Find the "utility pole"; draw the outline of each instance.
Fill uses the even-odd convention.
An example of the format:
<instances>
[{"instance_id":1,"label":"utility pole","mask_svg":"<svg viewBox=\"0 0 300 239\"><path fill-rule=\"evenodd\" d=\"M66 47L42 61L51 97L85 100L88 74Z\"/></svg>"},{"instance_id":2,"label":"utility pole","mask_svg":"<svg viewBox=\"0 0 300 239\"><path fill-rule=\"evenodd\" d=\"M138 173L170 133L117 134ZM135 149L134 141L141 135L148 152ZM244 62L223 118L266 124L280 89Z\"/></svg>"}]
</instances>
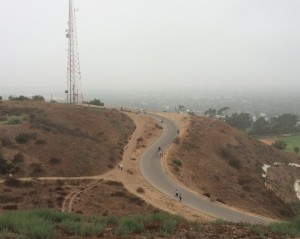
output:
<instances>
[{"instance_id":1,"label":"utility pole","mask_svg":"<svg viewBox=\"0 0 300 239\"><path fill-rule=\"evenodd\" d=\"M68 103L73 104L81 103L84 100L80 91L81 87L81 77L79 57L78 46L77 34L76 23L76 11L73 6L73 0L69 0L69 14L68 29L66 29L68 41L67 73L67 90L64 91L67 95L67 99L66 99Z\"/></svg>"}]
</instances>

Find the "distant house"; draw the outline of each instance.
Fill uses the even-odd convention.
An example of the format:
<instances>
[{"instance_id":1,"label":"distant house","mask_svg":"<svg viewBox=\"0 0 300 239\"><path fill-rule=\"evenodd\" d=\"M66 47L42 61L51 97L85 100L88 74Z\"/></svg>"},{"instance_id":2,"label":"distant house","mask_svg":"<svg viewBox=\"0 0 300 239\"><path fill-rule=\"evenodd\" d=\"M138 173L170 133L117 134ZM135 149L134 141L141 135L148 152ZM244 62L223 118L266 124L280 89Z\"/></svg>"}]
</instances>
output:
<instances>
[{"instance_id":1,"label":"distant house","mask_svg":"<svg viewBox=\"0 0 300 239\"><path fill-rule=\"evenodd\" d=\"M252 122L256 122L257 120L257 116L251 116L251 118Z\"/></svg>"}]
</instances>

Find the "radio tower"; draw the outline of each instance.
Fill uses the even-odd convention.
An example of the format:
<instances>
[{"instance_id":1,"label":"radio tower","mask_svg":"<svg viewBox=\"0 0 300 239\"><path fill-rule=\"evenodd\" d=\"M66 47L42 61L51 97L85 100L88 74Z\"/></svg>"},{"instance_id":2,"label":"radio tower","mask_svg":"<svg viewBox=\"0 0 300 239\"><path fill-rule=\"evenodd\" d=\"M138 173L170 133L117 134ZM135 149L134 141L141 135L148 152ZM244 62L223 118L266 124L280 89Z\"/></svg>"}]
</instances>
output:
<instances>
[{"instance_id":1,"label":"radio tower","mask_svg":"<svg viewBox=\"0 0 300 239\"><path fill-rule=\"evenodd\" d=\"M69 0L69 14L68 29L66 29L67 34L65 35L68 39L68 56L67 61L68 59L67 68L67 84L68 88L65 92L67 95L67 102L75 104L80 103L84 100L80 91L81 85L81 77L79 57L78 46L77 34L76 23L76 15L75 10L73 6L73 0Z\"/></svg>"}]
</instances>

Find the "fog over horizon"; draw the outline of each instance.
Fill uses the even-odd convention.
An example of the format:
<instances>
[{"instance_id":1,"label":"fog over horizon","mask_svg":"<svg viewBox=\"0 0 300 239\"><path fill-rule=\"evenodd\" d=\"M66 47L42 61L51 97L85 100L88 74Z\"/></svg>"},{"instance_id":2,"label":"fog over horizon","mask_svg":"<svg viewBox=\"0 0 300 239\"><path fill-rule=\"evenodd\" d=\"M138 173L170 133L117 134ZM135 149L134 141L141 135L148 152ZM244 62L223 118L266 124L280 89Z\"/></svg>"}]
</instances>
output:
<instances>
[{"instance_id":1,"label":"fog over horizon","mask_svg":"<svg viewBox=\"0 0 300 239\"><path fill-rule=\"evenodd\" d=\"M93 96L95 92L112 94L138 92L164 92L177 94L184 91L190 91L196 94L239 94L272 94L295 95L300 87L300 73L299 69L300 55L300 1L296 0L285 1L281 0L201 0L191 0L187 1L171 0L161 1L157 0L101 1L93 0L85 1L75 0L75 6L79 8L77 12L77 24L82 80L82 92L86 97ZM21 94L43 94L48 98L51 93L59 95L67 88L66 70L67 60L67 39L65 35L68 19L68 0L54 0L0 0L0 30L1 34L0 55L0 95Z\"/></svg>"}]
</instances>

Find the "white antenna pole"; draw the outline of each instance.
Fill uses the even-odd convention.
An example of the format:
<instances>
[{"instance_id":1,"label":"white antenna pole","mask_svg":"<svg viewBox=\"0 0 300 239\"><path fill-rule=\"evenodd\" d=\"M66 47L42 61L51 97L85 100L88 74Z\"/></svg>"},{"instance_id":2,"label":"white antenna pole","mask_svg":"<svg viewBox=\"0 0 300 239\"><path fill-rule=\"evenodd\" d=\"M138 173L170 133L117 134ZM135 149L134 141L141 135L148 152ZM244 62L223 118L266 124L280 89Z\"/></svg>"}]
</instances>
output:
<instances>
[{"instance_id":1,"label":"white antenna pole","mask_svg":"<svg viewBox=\"0 0 300 239\"><path fill-rule=\"evenodd\" d=\"M75 10L73 6L73 0L69 0L69 16L68 29L66 30L67 34L66 36L68 39L68 57L67 72L67 76L68 90L66 90L67 96L67 102L75 104L79 102L79 98L81 82L81 77L79 57L78 46L77 34L76 21L76 17Z\"/></svg>"}]
</instances>

